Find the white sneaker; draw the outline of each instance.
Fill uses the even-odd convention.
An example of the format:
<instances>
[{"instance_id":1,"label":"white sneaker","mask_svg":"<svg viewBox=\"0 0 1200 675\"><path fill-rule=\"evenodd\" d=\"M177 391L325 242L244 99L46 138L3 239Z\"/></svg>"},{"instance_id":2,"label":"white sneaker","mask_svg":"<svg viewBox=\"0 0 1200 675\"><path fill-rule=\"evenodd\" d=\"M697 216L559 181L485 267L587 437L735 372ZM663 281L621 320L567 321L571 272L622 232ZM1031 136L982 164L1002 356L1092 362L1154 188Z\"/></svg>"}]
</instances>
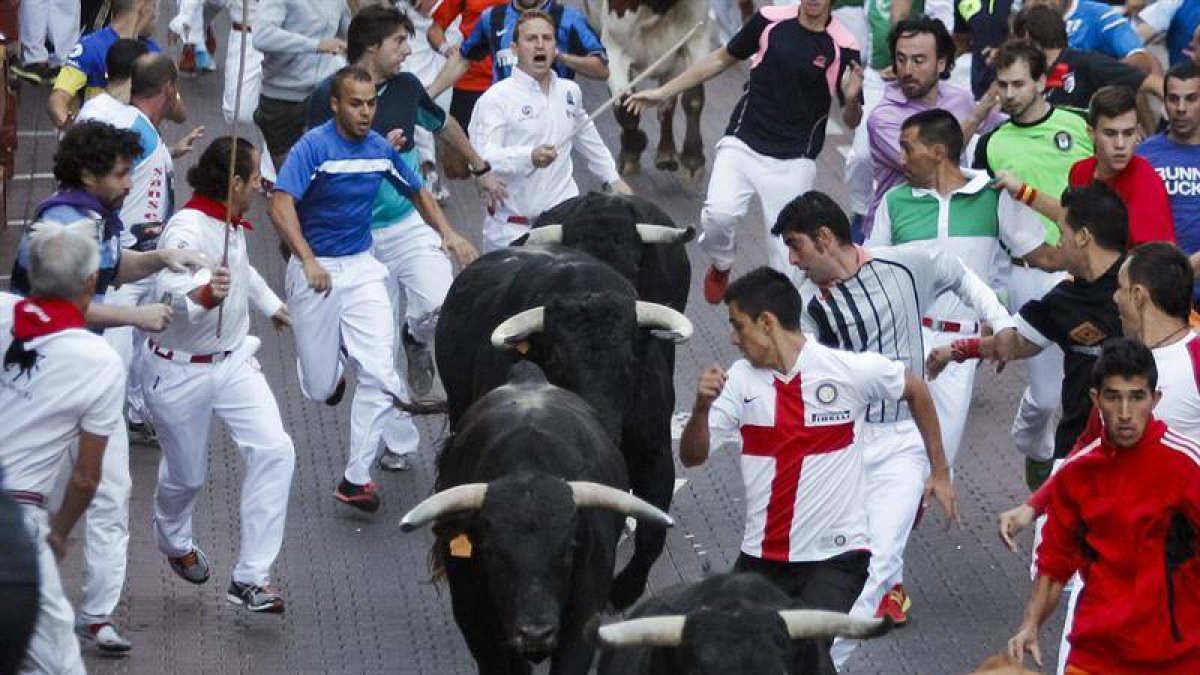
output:
<instances>
[{"instance_id":1,"label":"white sneaker","mask_svg":"<svg viewBox=\"0 0 1200 675\"><path fill-rule=\"evenodd\" d=\"M93 642L99 651L111 654L125 653L131 650L131 643L121 635L109 620L92 621L83 617L76 617L75 630L77 635L87 641Z\"/></svg>"}]
</instances>

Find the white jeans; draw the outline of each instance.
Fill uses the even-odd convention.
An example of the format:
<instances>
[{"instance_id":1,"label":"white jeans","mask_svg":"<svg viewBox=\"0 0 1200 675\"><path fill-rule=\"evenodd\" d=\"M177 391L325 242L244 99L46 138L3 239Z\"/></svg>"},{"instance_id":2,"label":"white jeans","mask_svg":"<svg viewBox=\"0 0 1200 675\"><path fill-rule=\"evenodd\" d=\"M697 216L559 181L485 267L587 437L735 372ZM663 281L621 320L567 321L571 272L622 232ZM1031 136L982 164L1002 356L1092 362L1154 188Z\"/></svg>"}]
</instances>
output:
<instances>
[{"instance_id":1,"label":"white jeans","mask_svg":"<svg viewBox=\"0 0 1200 675\"><path fill-rule=\"evenodd\" d=\"M1043 461L1053 457L1056 413L1061 402L1061 391L1063 376L1063 351L1056 345L1051 345L1032 358L1024 361L1027 383L1011 429L1011 437L1016 450L1033 459ZM1008 286L1010 310L1015 313L1028 301L1041 298L1066 276L1062 273L1052 273L1014 265L1010 274Z\"/></svg>"},{"instance_id":2,"label":"white jeans","mask_svg":"<svg viewBox=\"0 0 1200 675\"><path fill-rule=\"evenodd\" d=\"M845 179L847 184L850 209L853 214L865 214L874 195L873 168L867 124L867 120L874 108L882 100L885 84L878 70L869 67L864 69L862 121L854 131L851 150L846 160Z\"/></svg>"},{"instance_id":3,"label":"white jeans","mask_svg":"<svg viewBox=\"0 0 1200 675\"><path fill-rule=\"evenodd\" d=\"M270 581L270 569L282 545L295 456L293 443L283 426L276 401L254 355L260 343L256 337L246 337L227 359L211 364L180 363L159 357L146 347L141 350L143 384L162 448L155 499L154 525L159 551L169 556L182 556L194 548L192 520L195 498L206 479L209 450L208 436L213 414L226 423L245 463L241 496L241 546L237 565L233 569L232 580L262 586Z\"/></svg>"},{"instance_id":4,"label":"white jeans","mask_svg":"<svg viewBox=\"0 0 1200 675\"><path fill-rule=\"evenodd\" d=\"M905 548L923 495L924 485L930 470L924 445L914 421L878 424L861 422L855 426L856 444L862 453L867 484L867 502L871 555L868 580L849 614L859 617L873 617L883 597L895 584L902 583ZM837 638L831 649L831 656L839 671L860 641Z\"/></svg>"},{"instance_id":5,"label":"white jeans","mask_svg":"<svg viewBox=\"0 0 1200 675\"><path fill-rule=\"evenodd\" d=\"M118 425L109 439L103 456L101 480L86 511L83 562L83 591L79 609L82 616L91 621L99 621L110 616L118 604L126 576L129 533L128 527L129 507L132 485L129 463L129 445L127 428L123 423ZM77 454L77 445L71 455Z\"/></svg>"},{"instance_id":6,"label":"white jeans","mask_svg":"<svg viewBox=\"0 0 1200 675\"><path fill-rule=\"evenodd\" d=\"M748 211L751 199L757 194L763 213L763 223L768 250L768 264L774 269L790 275L787 249L781 238L769 234L779 213L788 202L811 189L815 178L816 164L808 158L779 159L759 154L734 136L725 136L716 144L716 152L701 218L702 233L699 240L700 247L709 256L716 269L727 270L733 266L736 250L736 230Z\"/></svg>"},{"instance_id":7,"label":"white jeans","mask_svg":"<svg viewBox=\"0 0 1200 675\"><path fill-rule=\"evenodd\" d=\"M18 672L24 675L82 675L86 672L82 662L78 639L74 633L74 614L63 588L54 554L46 540L49 531L48 514L43 508L22 503L21 508L25 526L34 540L38 549L39 582L39 614L27 650L25 660Z\"/></svg>"},{"instance_id":8,"label":"white jeans","mask_svg":"<svg viewBox=\"0 0 1200 675\"><path fill-rule=\"evenodd\" d=\"M80 7L80 0L21 0L18 7L18 19L22 53L22 63L29 64L45 62L59 66L63 65L79 39ZM48 37L55 51L52 55L48 53L45 44Z\"/></svg>"},{"instance_id":9,"label":"white jeans","mask_svg":"<svg viewBox=\"0 0 1200 675\"><path fill-rule=\"evenodd\" d=\"M287 302L293 317L299 376L302 390L310 400L324 401L333 393L343 372L339 351L344 347L349 358L356 365L358 383L351 408L351 434L345 480L360 485L370 482L370 469L378 453L384 428L390 424L404 428L403 438L389 434L389 443L404 441L401 447L390 447L396 453L415 452L419 444L419 434L410 416L394 407L392 396L408 401L408 392L395 367L396 336L392 308L386 288L387 269L367 251L355 255L317 258L330 275L332 286L328 296L314 292L309 286L298 258L292 257L288 263L285 278Z\"/></svg>"},{"instance_id":10,"label":"white jeans","mask_svg":"<svg viewBox=\"0 0 1200 675\"><path fill-rule=\"evenodd\" d=\"M135 356L146 336L142 331L131 326L105 329L104 336L109 345L118 353L127 371L126 398L127 407L136 418L145 418L145 405L141 389L140 378L136 377L136 372L140 365ZM135 307L152 302L157 302L158 298L151 298L155 285L155 277L152 275L143 279L121 285L107 293L104 300L105 304L123 307Z\"/></svg>"},{"instance_id":11,"label":"white jeans","mask_svg":"<svg viewBox=\"0 0 1200 675\"><path fill-rule=\"evenodd\" d=\"M927 382L937 412L948 466L952 467L960 450L966 422L969 411L978 361L969 361L962 363L949 363L937 379ZM923 327L925 346L927 353L935 348L948 345L955 340L970 336L962 333L936 332Z\"/></svg>"},{"instance_id":12,"label":"white jeans","mask_svg":"<svg viewBox=\"0 0 1200 675\"><path fill-rule=\"evenodd\" d=\"M405 297L405 319L410 333L417 341L427 345L432 343L441 306L453 280L453 265L441 247L442 243L440 235L422 221L418 213L414 211L402 221L388 227L372 230L373 241L372 254L388 269L387 288L393 305L398 306L401 290Z\"/></svg>"},{"instance_id":13,"label":"white jeans","mask_svg":"<svg viewBox=\"0 0 1200 675\"><path fill-rule=\"evenodd\" d=\"M244 68L242 81L241 104L238 112L239 124L253 126L253 113L258 106L261 84L263 54L254 47L252 39L246 43ZM222 106L224 117L227 123L232 123L237 95L237 78L242 41L248 34L231 29L227 45Z\"/></svg>"}]
</instances>

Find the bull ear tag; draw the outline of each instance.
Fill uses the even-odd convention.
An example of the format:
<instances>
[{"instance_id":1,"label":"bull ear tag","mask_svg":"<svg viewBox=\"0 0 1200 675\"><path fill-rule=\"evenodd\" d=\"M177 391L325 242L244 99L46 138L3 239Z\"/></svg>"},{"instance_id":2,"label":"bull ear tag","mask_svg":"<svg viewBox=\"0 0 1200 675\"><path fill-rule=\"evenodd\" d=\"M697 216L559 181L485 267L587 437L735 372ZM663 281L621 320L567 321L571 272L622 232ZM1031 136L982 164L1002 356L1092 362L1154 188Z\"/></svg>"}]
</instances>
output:
<instances>
[{"instance_id":1,"label":"bull ear tag","mask_svg":"<svg viewBox=\"0 0 1200 675\"><path fill-rule=\"evenodd\" d=\"M471 558L473 551L472 543L467 535L463 533L450 540L449 545L450 556L456 558Z\"/></svg>"}]
</instances>

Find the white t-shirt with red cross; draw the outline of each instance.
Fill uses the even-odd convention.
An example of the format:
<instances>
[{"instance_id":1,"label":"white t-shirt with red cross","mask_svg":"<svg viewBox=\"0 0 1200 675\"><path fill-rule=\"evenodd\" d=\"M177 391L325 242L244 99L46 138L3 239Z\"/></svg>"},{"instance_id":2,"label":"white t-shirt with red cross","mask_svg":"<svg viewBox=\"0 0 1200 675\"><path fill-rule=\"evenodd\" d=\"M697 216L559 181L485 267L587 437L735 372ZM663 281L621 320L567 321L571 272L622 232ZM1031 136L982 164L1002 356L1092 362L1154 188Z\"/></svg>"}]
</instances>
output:
<instances>
[{"instance_id":1,"label":"white t-shirt with red cross","mask_svg":"<svg viewBox=\"0 0 1200 675\"><path fill-rule=\"evenodd\" d=\"M730 441L741 444L741 467L746 493L746 520L742 551L747 555L778 562L822 561L849 551L869 549L864 471L860 452L854 448L854 425L871 403L900 400L905 388L905 366L874 353L854 353L830 349L808 336L793 368L785 375L772 370L754 367L746 360L738 360L730 369L725 387L710 409L709 426L714 442Z\"/></svg>"}]
</instances>

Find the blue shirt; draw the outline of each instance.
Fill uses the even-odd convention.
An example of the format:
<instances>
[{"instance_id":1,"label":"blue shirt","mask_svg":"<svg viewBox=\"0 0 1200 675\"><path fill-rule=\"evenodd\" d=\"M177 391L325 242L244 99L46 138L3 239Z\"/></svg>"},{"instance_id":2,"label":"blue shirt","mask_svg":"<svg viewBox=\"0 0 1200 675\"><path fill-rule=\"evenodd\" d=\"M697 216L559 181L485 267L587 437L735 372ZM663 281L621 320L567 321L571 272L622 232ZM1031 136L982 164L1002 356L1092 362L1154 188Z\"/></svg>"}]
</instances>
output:
<instances>
[{"instance_id":1,"label":"blue shirt","mask_svg":"<svg viewBox=\"0 0 1200 675\"><path fill-rule=\"evenodd\" d=\"M1200 0L1184 0L1175 13L1167 30L1166 39L1170 64L1175 65L1191 58L1184 52L1189 48L1194 32L1200 24Z\"/></svg>"},{"instance_id":2,"label":"blue shirt","mask_svg":"<svg viewBox=\"0 0 1200 675\"><path fill-rule=\"evenodd\" d=\"M90 89L103 89L107 84L106 59L109 49L120 37L114 28L108 26L103 29L95 31L83 37L70 52L66 65L83 73L87 77L86 86ZM162 52L159 46L151 37L144 40L152 53Z\"/></svg>"},{"instance_id":3,"label":"blue shirt","mask_svg":"<svg viewBox=\"0 0 1200 675\"><path fill-rule=\"evenodd\" d=\"M316 256L325 257L354 255L368 250L373 242L370 232L373 206L381 185L386 178L401 196L412 198L422 187L422 181L387 140L372 129L363 140L349 140L338 133L333 119L306 133L291 149L279 173L276 188L292 195L295 199L303 235Z\"/></svg>"},{"instance_id":4,"label":"blue shirt","mask_svg":"<svg viewBox=\"0 0 1200 675\"><path fill-rule=\"evenodd\" d=\"M1078 0L1074 11L1065 18L1069 47L1080 50L1098 51L1121 60L1133 51L1144 48L1143 42L1133 29L1120 7L1116 7L1093 0Z\"/></svg>"},{"instance_id":5,"label":"blue shirt","mask_svg":"<svg viewBox=\"0 0 1200 675\"><path fill-rule=\"evenodd\" d=\"M516 56L512 49L513 34L516 22L521 13L512 3L491 6L482 13L473 30L460 47L461 56L471 60L478 60L490 55L493 59L493 77L495 82L507 78L516 64ZM558 52L578 56L598 56L607 61L606 51L599 38L582 13L577 9L560 5L551 0L539 9L557 17L556 38ZM574 71L557 61L554 67L559 77L574 79ZM504 12L502 30L494 30L497 19L493 18L493 12Z\"/></svg>"},{"instance_id":6,"label":"blue shirt","mask_svg":"<svg viewBox=\"0 0 1200 675\"><path fill-rule=\"evenodd\" d=\"M1175 229L1177 243L1184 252L1190 255L1200 250L1200 145L1186 145L1177 143L1168 138L1165 132L1149 137L1137 147L1137 154L1143 156L1155 169L1161 178L1168 192ZM1200 292L1193 295L1200 300Z\"/></svg>"},{"instance_id":7,"label":"blue shirt","mask_svg":"<svg viewBox=\"0 0 1200 675\"><path fill-rule=\"evenodd\" d=\"M102 220L97 219L96 235L99 246L99 266L95 291L93 300L101 304L108 289L114 285L121 258L120 238L114 233L106 232ZM27 228L19 241L11 279L11 291L22 296L28 295L31 291L28 274L29 266L29 229ZM96 214L88 212L72 206L61 205L50 207L40 214L39 221L70 223L82 219L96 218Z\"/></svg>"}]
</instances>

